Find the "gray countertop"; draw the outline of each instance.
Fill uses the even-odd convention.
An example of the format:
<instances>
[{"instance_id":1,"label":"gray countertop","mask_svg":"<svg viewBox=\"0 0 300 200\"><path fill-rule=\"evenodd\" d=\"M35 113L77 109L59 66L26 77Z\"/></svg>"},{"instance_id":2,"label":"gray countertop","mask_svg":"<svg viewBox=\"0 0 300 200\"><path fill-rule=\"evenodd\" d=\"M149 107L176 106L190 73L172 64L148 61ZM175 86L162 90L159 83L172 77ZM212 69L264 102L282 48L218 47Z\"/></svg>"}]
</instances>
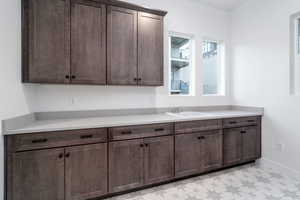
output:
<instances>
[{"instance_id":1,"label":"gray countertop","mask_svg":"<svg viewBox=\"0 0 300 200\"><path fill-rule=\"evenodd\" d=\"M134 115L121 116L99 117L82 118L70 119L62 119L40 120L33 121L29 124L15 129L6 130L3 135L9 135L30 133L45 132L82 129L111 127L126 126L134 125L153 124L163 123L178 122L198 120L218 119L229 118L241 117L260 116L264 114L258 111L227 110L220 110L218 111L213 111L201 112L200 114L194 113L187 113L186 115L182 115L174 113L148 114L142 115L144 114Z\"/></svg>"}]
</instances>

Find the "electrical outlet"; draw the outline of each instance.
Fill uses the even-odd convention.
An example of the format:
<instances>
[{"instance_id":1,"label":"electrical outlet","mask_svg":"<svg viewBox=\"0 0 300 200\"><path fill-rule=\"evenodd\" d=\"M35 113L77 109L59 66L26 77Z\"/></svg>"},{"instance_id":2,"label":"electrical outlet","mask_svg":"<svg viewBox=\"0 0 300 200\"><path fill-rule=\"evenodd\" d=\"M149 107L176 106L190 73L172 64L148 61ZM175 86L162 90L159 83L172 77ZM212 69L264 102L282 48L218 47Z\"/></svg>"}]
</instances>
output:
<instances>
[{"instance_id":1,"label":"electrical outlet","mask_svg":"<svg viewBox=\"0 0 300 200\"><path fill-rule=\"evenodd\" d=\"M280 143L276 144L276 150L280 152L283 152L285 148L285 145L283 143Z\"/></svg>"},{"instance_id":2,"label":"electrical outlet","mask_svg":"<svg viewBox=\"0 0 300 200\"><path fill-rule=\"evenodd\" d=\"M77 104L77 99L74 97L72 97L70 101L71 105L73 105Z\"/></svg>"}]
</instances>

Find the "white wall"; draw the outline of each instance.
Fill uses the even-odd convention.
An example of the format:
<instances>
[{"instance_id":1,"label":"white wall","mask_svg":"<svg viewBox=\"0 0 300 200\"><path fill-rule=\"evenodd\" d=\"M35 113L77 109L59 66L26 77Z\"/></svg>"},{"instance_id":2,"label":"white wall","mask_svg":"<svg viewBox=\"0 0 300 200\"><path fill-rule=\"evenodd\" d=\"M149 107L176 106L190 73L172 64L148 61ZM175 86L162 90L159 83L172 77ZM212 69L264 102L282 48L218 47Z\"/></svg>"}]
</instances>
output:
<instances>
[{"instance_id":1,"label":"white wall","mask_svg":"<svg viewBox=\"0 0 300 200\"><path fill-rule=\"evenodd\" d=\"M300 172L300 161L299 157L300 147L299 143L300 139L299 119L300 113L300 96L289 96L289 19L290 15L300 11L300 0L251 0L235 11L232 15L232 88L233 102L240 105L259 106L265 107L265 116L263 122L263 157L284 165ZM284 148L282 152L278 149L278 144L284 144Z\"/></svg>"},{"instance_id":2,"label":"white wall","mask_svg":"<svg viewBox=\"0 0 300 200\"><path fill-rule=\"evenodd\" d=\"M213 105L218 104L230 104L230 97L201 97L202 88L201 85L202 79L201 74L202 61L201 59L202 37L209 37L219 40L223 40L228 43L230 29L229 26L229 14L226 12L203 6L196 1L192 0L133 0L127 1L153 8L165 9L169 12L165 20L165 87L156 88L142 87L124 87L102 86L66 86L44 85L34 86L36 94L33 110L36 111L75 110L90 109L127 108L152 107L181 106ZM173 31L191 34L195 34L196 44L196 64L196 96L192 97L170 97L168 91L169 76L168 75L168 31ZM72 104L72 98L74 98L74 104Z\"/></svg>"},{"instance_id":3,"label":"white wall","mask_svg":"<svg viewBox=\"0 0 300 200\"><path fill-rule=\"evenodd\" d=\"M0 28L1 26L0 35L0 89L1 93L0 102L0 121L4 119L14 117L20 115L26 114L30 112L30 100L33 96L33 91L31 87L27 86L23 86L20 81L21 73L21 11L20 0L7 0L1 2L0 11ZM1 135L0 140L0 199L2 199L3 189L3 164L4 160L3 155L3 138ZM0 132L2 132L1 122L0 124Z\"/></svg>"},{"instance_id":4,"label":"white wall","mask_svg":"<svg viewBox=\"0 0 300 200\"><path fill-rule=\"evenodd\" d=\"M0 13L0 89L1 93L0 104L0 121L9 118L35 111L75 110L92 109L123 108L127 108L175 106L226 104L230 104L230 97L200 97L201 91L201 37L206 36L228 42L229 36L229 15L228 13L200 5L197 1L191 0L182 1L180 0L131 0L130 2L136 3L167 10L169 11L165 25L165 46L166 50L165 71L165 87L158 88L144 87L140 88L134 87L85 86L40 85L21 84L21 0L4 0L1 2ZM168 47L167 34L169 30L186 33L195 34L197 47L196 72L198 77L195 97L168 97L168 53L167 49ZM3 139L1 136L0 143L0 200L3 193ZM73 98L75 103L70 103Z\"/></svg>"}]
</instances>

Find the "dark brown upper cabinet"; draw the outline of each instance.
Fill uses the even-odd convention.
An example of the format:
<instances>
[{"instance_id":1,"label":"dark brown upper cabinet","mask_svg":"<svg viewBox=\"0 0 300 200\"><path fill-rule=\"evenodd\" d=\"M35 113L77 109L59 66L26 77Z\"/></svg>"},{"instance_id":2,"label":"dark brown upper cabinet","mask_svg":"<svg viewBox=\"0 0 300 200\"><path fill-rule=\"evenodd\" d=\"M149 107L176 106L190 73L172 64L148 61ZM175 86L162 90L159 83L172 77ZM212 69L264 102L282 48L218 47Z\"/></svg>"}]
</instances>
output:
<instances>
[{"instance_id":1,"label":"dark brown upper cabinet","mask_svg":"<svg viewBox=\"0 0 300 200\"><path fill-rule=\"evenodd\" d=\"M138 17L138 77L139 85L148 86L162 86L163 84L163 23L163 17L157 15L141 12L139 12Z\"/></svg>"},{"instance_id":2,"label":"dark brown upper cabinet","mask_svg":"<svg viewBox=\"0 0 300 200\"><path fill-rule=\"evenodd\" d=\"M23 14L22 25L22 62L23 82L40 83L68 83L70 79L66 79L70 72L70 23L70 5L68 1L56 0L23 0L22 3Z\"/></svg>"},{"instance_id":3,"label":"dark brown upper cabinet","mask_svg":"<svg viewBox=\"0 0 300 200\"><path fill-rule=\"evenodd\" d=\"M72 83L83 84L106 84L106 5L90 1L82 0L72 0L71 3L71 74L70 79Z\"/></svg>"},{"instance_id":4,"label":"dark brown upper cabinet","mask_svg":"<svg viewBox=\"0 0 300 200\"><path fill-rule=\"evenodd\" d=\"M167 13L164 11L149 9L132 4L115 0L102 0L98 1L88 0L22 0L22 80L26 83L80 84L111 85L132 85L155 86L163 85L163 18Z\"/></svg>"},{"instance_id":5,"label":"dark brown upper cabinet","mask_svg":"<svg viewBox=\"0 0 300 200\"><path fill-rule=\"evenodd\" d=\"M107 28L107 50L108 56L107 65L108 72L107 70L108 85L137 85L137 45L137 16L138 12L133 10L118 7L110 6L108 7Z\"/></svg>"}]
</instances>

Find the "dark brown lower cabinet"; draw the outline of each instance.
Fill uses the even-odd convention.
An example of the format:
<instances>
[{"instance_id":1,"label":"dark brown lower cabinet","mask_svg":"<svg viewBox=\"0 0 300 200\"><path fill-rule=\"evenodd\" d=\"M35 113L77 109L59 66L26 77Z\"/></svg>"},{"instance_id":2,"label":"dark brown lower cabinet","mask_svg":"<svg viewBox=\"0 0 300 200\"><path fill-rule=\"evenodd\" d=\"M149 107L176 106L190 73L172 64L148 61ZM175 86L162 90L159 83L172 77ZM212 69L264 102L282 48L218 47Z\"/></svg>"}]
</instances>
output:
<instances>
[{"instance_id":1,"label":"dark brown lower cabinet","mask_svg":"<svg viewBox=\"0 0 300 200\"><path fill-rule=\"evenodd\" d=\"M144 139L145 146L144 167L145 177L144 175L145 180L145 184L152 184L161 182L166 181L174 177L174 137L172 136L167 136L165 137L161 137Z\"/></svg>"},{"instance_id":2,"label":"dark brown lower cabinet","mask_svg":"<svg viewBox=\"0 0 300 200\"><path fill-rule=\"evenodd\" d=\"M196 133L177 135L175 139L175 177L181 177L191 175L222 167L222 131L216 130L218 131L211 131Z\"/></svg>"},{"instance_id":3,"label":"dark brown lower cabinet","mask_svg":"<svg viewBox=\"0 0 300 200\"><path fill-rule=\"evenodd\" d=\"M258 133L256 125L251 127L248 127L243 129L242 132L242 158L244 161L251 160L258 158L258 150L257 152L258 144Z\"/></svg>"},{"instance_id":4,"label":"dark brown lower cabinet","mask_svg":"<svg viewBox=\"0 0 300 200\"><path fill-rule=\"evenodd\" d=\"M10 183L11 184L11 191L8 192L9 199L14 200L64 200L64 156L64 149L54 149L50 150L31 151L27 152L15 153L12 156L11 170L13 175Z\"/></svg>"},{"instance_id":5,"label":"dark brown lower cabinet","mask_svg":"<svg viewBox=\"0 0 300 200\"><path fill-rule=\"evenodd\" d=\"M109 143L107 129L92 129L47 133L36 133L20 135L5 136L6 164L5 174L6 190L5 200L82 200L91 199L152 185L161 183L179 178L186 177L256 160L261 157L261 118L256 118L255 125L244 126L245 123L254 123L252 119L245 118L228 120L228 126L236 126L228 128L221 129L222 121L202 121L186 122L178 124L157 124L109 128ZM207 130L199 131L203 127L208 128L207 124L214 124ZM189 128L191 123L194 129Z\"/></svg>"},{"instance_id":6,"label":"dark brown lower cabinet","mask_svg":"<svg viewBox=\"0 0 300 200\"><path fill-rule=\"evenodd\" d=\"M235 164L240 162L242 158L242 140L241 129L237 128L235 129L228 129L224 130L223 150L223 159L224 165L228 165Z\"/></svg>"},{"instance_id":7,"label":"dark brown lower cabinet","mask_svg":"<svg viewBox=\"0 0 300 200\"><path fill-rule=\"evenodd\" d=\"M136 140L123 141L113 142L109 143L109 192L111 193L118 192L134 188L139 187L143 185L143 139L138 139Z\"/></svg>"},{"instance_id":8,"label":"dark brown lower cabinet","mask_svg":"<svg viewBox=\"0 0 300 200\"><path fill-rule=\"evenodd\" d=\"M125 141L111 142L109 145L109 192L111 193L118 192L139 187L146 185L162 182L173 178L174 174L174 140L173 136L167 136L165 137L160 137Z\"/></svg>"},{"instance_id":9,"label":"dark brown lower cabinet","mask_svg":"<svg viewBox=\"0 0 300 200\"><path fill-rule=\"evenodd\" d=\"M12 159L12 172L13 176L12 183L12 191L9 199L16 200L68 200L83 200L96 197L107 194L107 143L87 145L56 149L39 150L17 153L13 154Z\"/></svg>"},{"instance_id":10,"label":"dark brown lower cabinet","mask_svg":"<svg viewBox=\"0 0 300 200\"><path fill-rule=\"evenodd\" d=\"M237 164L241 162L249 161L257 159L260 155L260 153L258 150L259 145L258 142L259 132L257 126L252 126L248 127L236 128L229 129L225 129L224 132L224 139L223 143L224 149L223 147L224 164L225 166Z\"/></svg>"},{"instance_id":11,"label":"dark brown lower cabinet","mask_svg":"<svg viewBox=\"0 0 300 200\"><path fill-rule=\"evenodd\" d=\"M203 135L202 139L203 159L203 170L206 171L219 168L222 167L223 163L223 136L222 131L212 131L212 132L205 135Z\"/></svg>"},{"instance_id":12,"label":"dark brown lower cabinet","mask_svg":"<svg viewBox=\"0 0 300 200\"><path fill-rule=\"evenodd\" d=\"M175 138L175 176L177 177L181 177L185 176L199 173L201 169L201 165L200 161L201 159L201 147L199 142L198 137L199 134L195 133L197 134L190 134L176 135Z\"/></svg>"},{"instance_id":13,"label":"dark brown lower cabinet","mask_svg":"<svg viewBox=\"0 0 300 200\"><path fill-rule=\"evenodd\" d=\"M65 178L66 185L65 192L66 200L83 200L98 197L107 194L107 143L99 144L87 145L81 146L69 147L65 149L66 153L65 164L66 171Z\"/></svg>"}]
</instances>

